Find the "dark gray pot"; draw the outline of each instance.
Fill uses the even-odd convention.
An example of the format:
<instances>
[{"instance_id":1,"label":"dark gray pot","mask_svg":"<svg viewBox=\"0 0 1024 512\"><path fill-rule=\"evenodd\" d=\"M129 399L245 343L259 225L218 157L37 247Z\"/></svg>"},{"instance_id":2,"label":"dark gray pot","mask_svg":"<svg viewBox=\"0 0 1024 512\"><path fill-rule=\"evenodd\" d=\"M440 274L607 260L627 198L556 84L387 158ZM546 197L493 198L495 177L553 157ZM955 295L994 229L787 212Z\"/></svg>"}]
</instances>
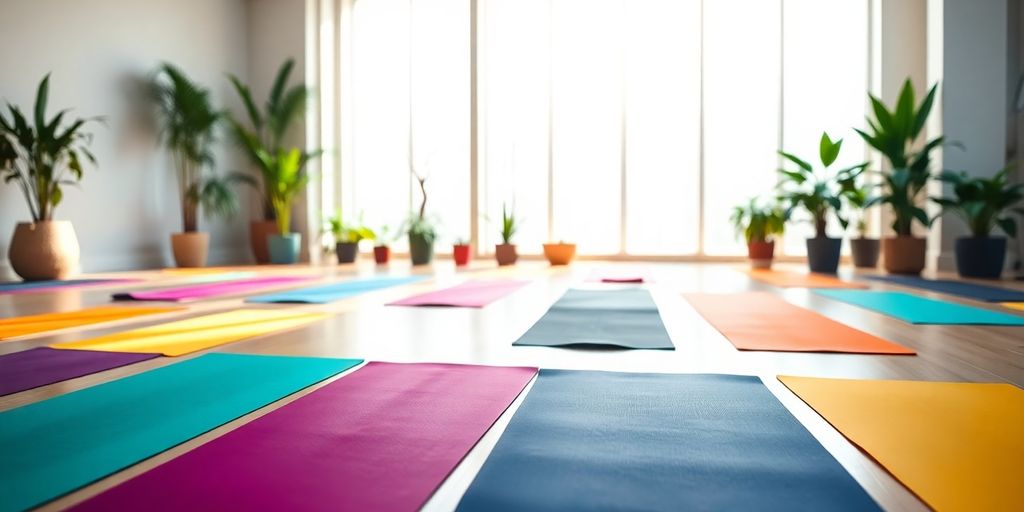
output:
<instances>
[{"instance_id":1,"label":"dark gray pot","mask_svg":"<svg viewBox=\"0 0 1024 512\"><path fill-rule=\"evenodd\" d=\"M880 253L880 239L857 238L855 239L850 239L850 243L853 262L855 267L860 268L873 268L877 267Z\"/></svg>"},{"instance_id":2,"label":"dark gray pot","mask_svg":"<svg viewBox=\"0 0 1024 512\"><path fill-rule=\"evenodd\" d=\"M957 269L960 275L964 277L992 279L997 279L1001 276L1005 261L1007 240L1003 237L961 237L956 240L955 247Z\"/></svg>"},{"instance_id":3,"label":"dark gray pot","mask_svg":"<svg viewBox=\"0 0 1024 512\"><path fill-rule=\"evenodd\" d=\"M351 263L355 262L358 252L358 243L352 242L340 242L336 244L336 255L339 264Z\"/></svg>"},{"instance_id":4,"label":"dark gray pot","mask_svg":"<svg viewBox=\"0 0 1024 512\"><path fill-rule=\"evenodd\" d=\"M433 242L413 233L409 233L409 238L410 254L413 265L421 265L431 263L433 256Z\"/></svg>"},{"instance_id":5,"label":"dark gray pot","mask_svg":"<svg viewBox=\"0 0 1024 512\"><path fill-rule=\"evenodd\" d=\"M836 273L838 268L842 243L842 239L822 237L810 238L806 240L807 254L808 261L811 272L822 273Z\"/></svg>"}]
</instances>

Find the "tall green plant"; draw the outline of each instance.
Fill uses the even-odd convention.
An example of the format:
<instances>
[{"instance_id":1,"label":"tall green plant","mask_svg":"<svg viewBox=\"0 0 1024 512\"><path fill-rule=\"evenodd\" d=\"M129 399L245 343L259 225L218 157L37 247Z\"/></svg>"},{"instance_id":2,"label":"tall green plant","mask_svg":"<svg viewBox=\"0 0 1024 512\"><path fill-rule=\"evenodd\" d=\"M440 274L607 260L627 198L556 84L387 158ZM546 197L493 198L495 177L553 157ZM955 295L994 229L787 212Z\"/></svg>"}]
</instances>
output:
<instances>
[{"instance_id":1,"label":"tall green plant","mask_svg":"<svg viewBox=\"0 0 1024 512\"><path fill-rule=\"evenodd\" d=\"M510 209L503 203L502 206L502 227L500 235L504 244L511 244L513 238L518 229L519 225L514 213L514 208Z\"/></svg>"},{"instance_id":2,"label":"tall green plant","mask_svg":"<svg viewBox=\"0 0 1024 512\"><path fill-rule=\"evenodd\" d=\"M816 172L810 163L785 151L778 151L781 156L796 165L796 170L779 169L784 179L780 184L780 200L787 202L788 206L785 216L789 218L792 211L800 206L810 214L814 224L816 237L821 238L826 237L829 214L834 213L843 228L847 228L848 222L842 213L842 191L851 187L868 164L864 163L844 168L833 173L828 170L838 157L842 146L842 138L833 142L827 133L823 133L819 143L819 157L823 168L821 172Z\"/></svg>"},{"instance_id":3,"label":"tall green plant","mask_svg":"<svg viewBox=\"0 0 1024 512\"><path fill-rule=\"evenodd\" d=\"M932 151L943 143L943 137L937 137L925 142L920 150L915 150L914 145L922 133L933 104L937 86L933 86L920 104L916 103L914 88L908 78L902 87L895 107L891 110L879 99L869 94L874 117L868 117L869 132L856 130L871 147L877 150L888 160L890 169L883 173L882 193L868 200L867 205L889 204L894 214L893 230L900 236L911 236L912 224L916 220L926 227L931 224L927 212L920 206L922 193L926 188L929 177Z\"/></svg>"},{"instance_id":4,"label":"tall green plant","mask_svg":"<svg viewBox=\"0 0 1024 512\"><path fill-rule=\"evenodd\" d=\"M184 232L197 232L200 206L208 213L229 217L238 211L238 204L236 196L230 186L232 182L245 181L247 177L233 174L223 178L216 175L213 169L215 161L212 149L216 139L216 129L225 112L216 109L211 102L209 90L193 82L179 69L168 63L163 63L149 83L150 95L160 117L162 139L171 152L178 176L182 207Z\"/></svg>"},{"instance_id":5,"label":"tall green plant","mask_svg":"<svg viewBox=\"0 0 1024 512\"><path fill-rule=\"evenodd\" d=\"M421 193L421 202L417 213L410 215L406 222L406 230L409 234L420 238L428 243L433 243L437 237L437 232L433 221L426 215L426 208L428 196L425 184L427 180L427 176L421 175L412 167L409 172L417 180Z\"/></svg>"},{"instance_id":6,"label":"tall green plant","mask_svg":"<svg viewBox=\"0 0 1024 512\"><path fill-rule=\"evenodd\" d=\"M953 212L962 218L968 226L974 237L988 237L997 226L1012 238L1017 236L1017 223L1012 214L1024 215L1024 207L1018 207L1024 200L1024 184L1010 184L1008 177L1009 167L1005 167L990 178L972 178L965 173L943 172L938 179L952 186L953 197L931 198L941 206L943 213Z\"/></svg>"},{"instance_id":7,"label":"tall green plant","mask_svg":"<svg viewBox=\"0 0 1024 512\"><path fill-rule=\"evenodd\" d=\"M52 220L54 210L63 199L63 186L78 184L83 176L82 157L95 165L96 159L88 149L92 135L81 131L86 124L100 118L76 119L68 124L63 123L67 110L62 110L49 119L46 114L49 92L49 73L40 83L37 89L32 122L15 106L7 104L10 118L0 111L0 175L5 183L15 183L21 190L34 222Z\"/></svg>"}]
</instances>

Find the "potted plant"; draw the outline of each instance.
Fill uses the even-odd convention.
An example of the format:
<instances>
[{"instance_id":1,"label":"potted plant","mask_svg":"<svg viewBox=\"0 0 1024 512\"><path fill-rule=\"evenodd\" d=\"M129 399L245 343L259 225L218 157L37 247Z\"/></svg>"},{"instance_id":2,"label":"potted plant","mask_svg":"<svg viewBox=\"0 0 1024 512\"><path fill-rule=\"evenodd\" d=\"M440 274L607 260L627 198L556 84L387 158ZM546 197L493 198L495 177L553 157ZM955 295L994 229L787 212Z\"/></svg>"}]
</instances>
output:
<instances>
[{"instance_id":1,"label":"potted plant","mask_svg":"<svg viewBox=\"0 0 1024 512\"><path fill-rule=\"evenodd\" d=\"M849 239L854 266L858 268L876 268L880 251L880 240L875 238L867 238L866 210L868 199L868 192L866 188L855 183L850 183L843 189L843 196L852 210L852 214L856 216L854 224L858 237Z\"/></svg>"},{"instance_id":2,"label":"potted plant","mask_svg":"<svg viewBox=\"0 0 1024 512\"><path fill-rule=\"evenodd\" d=\"M433 223L426 215L427 194L425 187L426 176L421 176L412 168L411 172L419 184L422 199L418 214L413 214L407 221L407 229L412 265L421 265L430 263L433 258L433 245L437 235Z\"/></svg>"},{"instance_id":3,"label":"potted plant","mask_svg":"<svg viewBox=\"0 0 1024 512\"><path fill-rule=\"evenodd\" d=\"M335 241L335 250L337 257L338 263L342 264L355 262L359 252L359 243L363 240L375 240L376 234L369 228L360 223L356 225L348 225L343 222L340 209L333 218L328 219L329 228Z\"/></svg>"},{"instance_id":4,"label":"potted plant","mask_svg":"<svg viewBox=\"0 0 1024 512\"><path fill-rule=\"evenodd\" d=\"M971 236L959 237L955 243L956 262L959 274L964 277L998 279L1001 275L1005 261L1007 241L1005 237L995 237L990 234L997 227L1011 237L1016 237L1017 222L1009 213L1024 214L1024 207L1017 207L1024 199L1024 184L1010 184L1008 180L1008 166L989 178L972 178L965 173L943 172L938 179L952 187L953 197L931 198L942 207L942 213L954 212L965 221L971 232Z\"/></svg>"},{"instance_id":5,"label":"potted plant","mask_svg":"<svg viewBox=\"0 0 1024 512\"><path fill-rule=\"evenodd\" d=\"M228 117L235 138L256 169L260 183L262 210L262 219L250 222L250 241L252 250L257 263L269 262L268 237L278 230L273 199L273 186L280 171L274 167L280 165L282 156L294 149L284 144L289 130L303 121L309 90L303 83L288 88L288 83L295 61L289 58L279 69L262 113L254 102L249 88L233 75L229 75L229 79L245 107L251 128L245 126L233 116ZM318 155L320 150L302 154L303 161L307 161Z\"/></svg>"},{"instance_id":6,"label":"potted plant","mask_svg":"<svg viewBox=\"0 0 1024 512\"><path fill-rule=\"evenodd\" d=\"M760 204L756 198L752 198L746 204L734 207L731 217L737 236L742 234L747 243L748 255L753 269L770 269L774 255L774 237L783 235L785 224L785 214L781 208L776 205L768 206Z\"/></svg>"},{"instance_id":7,"label":"potted plant","mask_svg":"<svg viewBox=\"0 0 1024 512\"><path fill-rule=\"evenodd\" d=\"M265 184L270 190L269 197L275 213L277 232L267 237L269 259L272 264L290 264L298 262L301 246L301 233L291 231L290 224L291 211L295 198L306 186L309 176L305 168L308 161L312 156L295 147L288 151L282 151L275 155L267 155L266 169L273 170L264 176Z\"/></svg>"},{"instance_id":8,"label":"potted plant","mask_svg":"<svg viewBox=\"0 0 1024 512\"><path fill-rule=\"evenodd\" d=\"M842 238L832 238L827 235L829 215L834 214L845 230L848 224L841 212L841 192L852 185L866 166L866 163L844 168L834 173L829 173L829 168L836 160L841 150L842 139L832 141L827 133L822 133L819 145L819 157L823 168L820 173L816 173L812 165L804 160L784 151L779 151L780 155L797 166L795 170L780 169L783 179L780 183L780 200L789 203L784 217L789 220L791 211L797 208L803 208L811 217L815 230L815 236L806 240L808 262L811 272L833 273L837 271L840 257Z\"/></svg>"},{"instance_id":9,"label":"potted plant","mask_svg":"<svg viewBox=\"0 0 1024 512\"><path fill-rule=\"evenodd\" d=\"M576 250L576 244L567 243L562 240L557 243L551 243L543 244L544 255L551 265L566 265L570 263L575 256Z\"/></svg>"},{"instance_id":10,"label":"potted plant","mask_svg":"<svg viewBox=\"0 0 1024 512\"><path fill-rule=\"evenodd\" d=\"M927 213L920 206L921 196L928 183L931 151L943 143L943 137L937 137L927 142L918 150L914 150L914 144L924 128L933 103L937 85L933 86L920 105L916 105L914 89L909 79L903 85L895 108L890 110L876 97L869 95L875 117L868 119L870 133L860 130L856 130L869 146L877 150L888 160L890 169L883 173L882 193L869 199L866 206L881 203L890 205L894 219L892 226L896 236L882 239L883 264L889 273L918 274L925 267L926 251L926 239L913 236L913 224L915 220L927 228L930 223Z\"/></svg>"},{"instance_id":11,"label":"potted plant","mask_svg":"<svg viewBox=\"0 0 1024 512\"><path fill-rule=\"evenodd\" d=\"M377 238L377 243L374 248L374 256L375 262L379 265L388 264L390 259L390 248L387 242L388 239L387 234L389 230L388 226L384 226L379 230L380 234Z\"/></svg>"},{"instance_id":12,"label":"potted plant","mask_svg":"<svg viewBox=\"0 0 1024 512\"><path fill-rule=\"evenodd\" d=\"M502 266L514 264L517 260L518 256L515 245L511 243L513 237L518 229L518 224L515 218L514 209L509 209L503 202L502 209L502 224L500 234L503 243L495 245L495 254L498 265Z\"/></svg>"},{"instance_id":13,"label":"potted plant","mask_svg":"<svg viewBox=\"0 0 1024 512\"><path fill-rule=\"evenodd\" d=\"M95 164L95 159L88 149L91 142L91 135L82 131L83 126L96 119L77 119L68 123L63 122L66 111L62 111L48 119L46 113L49 90L49 74L38 85L32 118L26 118L17 107L8 103L9 119L0 111L0 175L5 183L14 183L21 189L33 221L17 223L9 248L9 259L14 271L25 280L40 280L63 279L78 271L79 247L73 226L70 221L53 220L54 211L63 199L63 186L77 184L83 176L83 159Z\"/></svg>"},{"instance_id":14,"label":"potted plant","mask_svg":"<svg viewBox=\"0 0 1024 512\"><path fill-rule=\"evenodd\" d=\"M471 252L471 245L464 239L458 239L453 246L453 256L456 266L464 266L469 264Z\"/></svg>"}]
</instances>

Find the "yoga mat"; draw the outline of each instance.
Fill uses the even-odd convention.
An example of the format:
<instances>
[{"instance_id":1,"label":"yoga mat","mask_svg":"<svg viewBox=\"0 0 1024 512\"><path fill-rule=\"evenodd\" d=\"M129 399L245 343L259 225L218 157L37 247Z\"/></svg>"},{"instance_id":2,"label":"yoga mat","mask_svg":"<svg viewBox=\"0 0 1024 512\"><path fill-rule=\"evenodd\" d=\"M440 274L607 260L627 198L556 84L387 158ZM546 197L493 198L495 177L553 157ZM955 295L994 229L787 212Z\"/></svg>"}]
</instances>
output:
<instances>
[{"instance_id":1,"label":"yoga mat","mask_svg":"<svg viewBox=\"0 0 1024 512\"><path fill-rule=\"evenodd\" d=\"M209 354L0 413L0 510L19 510L37 506L150 457L352 367L361 361L356 360L223 354Z\"/></svg>"},{"instance_id":2,"label":"yoga mat","mask_svg":"<svg viewBox=\"0 0 1024 512\"><path fill-rule=\"evenodd\" d=\"M248 298L245 302L256 303L307 303L324 304L385 288L417 282L426 278L413 275L408 277L387 277L360 279L304 288Z\"/></svg>"},{"instance_id":3,"label":"yoga mat","mask_svg":"<svg viewBox=\"0 0 1024 512\"><path fill-rule=\"evenodd\" d=\"M1024 317L943 301L925 298L900 292L849 290L821 290L816 292L820 295L884 314L914 324L964 325L991 325L1024 326Z\"/></svg>"},{"instance_id":4,"label":"yoga mat","mask_svg":"<svg viewBox=\"0 0 1024 512\"><path fill-rule=\"evenodd\" d=\"M113 300L160 301L185 301L248 293L270 287L283 286L305 282L310 279L303 277L276 276L218 282L152 290L118 293L113 295Z\"/></svg>"},{"instance_id":5,"label":"yoga mat","mask_svg":"<svg viewBox=\"0 0 1024 512\"><path fill-rule=\"evenodd\" d=\"M753 350L812 352L835 352L881 354L915 354L913 350L855 329L803 308L791 304L769 293L763 292L748 292L724 294L684 294L686 298L697 311L739 350Z\"/></svg>"},{"instance_id":6,"label":"yoga mat","mask_svg":"<svg viewBox=\"0 0 1024 512\"><path fill-rule=\"evenodd\" d=\"M592 281L608 283L612 283L629 284L634 283L638 284L650 281L645 271L639 269L629 268L622 269L620 268L600 268L593 271L587 280Z\"/></svg>"},{"instance_id":7,"label":"yoga mat","mask_svg":"<svg viewBox=\"0 0 1024 512\"><path fill-rule=\"evenodd\" d=\"M841 280L834 276L815 273L801 273L777 270L749 270L745 273L753 279L778 287L817 288L860 289L864 289L868 287L862 284Z\"/></svg>"},{"instance_id":8,"label":"yoga mat","mask_svg":"<svg viewBox=\"0 0 1024 512\"><path fill-rule=\"evenodd\" d=\"M242 309L181 320L89 339L65 342L51 345L59 349L79 349L121 352L159 353L168 356L178 356L261 335L298 327L328 317L326 314L264 309Z\"/></svg>"},{"instance_id":9,"label":"yoga mat","mask_svg":"<svg viewBox=\"0 0 1024 512\"><path fill-rule=\"evenodd\" d=\"M141 316L166 313L177 311L181 308L170 308L111 306L100 306L74 311L33 315L0 320L0 340L47 332L74 327L79 327Z\"/></svg>"},{"instance_id":10,"label":"yoga mat","mask_svg":"<svg viewBox=\"0 0 1024 512\"><path fill-rule=\"evenodd\" d=\"M14 294L40 292L51 291L54 289L75 288L121 283L137 282L137 279L74 279L68 280L32 281L8 283L0 283L0 294Z\"/></svg>"},{"instance_id":11,"label":"yoga mat","mask_svg":"<svg viewBox=\"0 0 1024 512\"><path fill-rule=\"evenodd\" d=\"M158 357L156 354L103 352L78 350L59 350L43 347L8 354L0 355L0 396L6 395L111 369Z\"/></svg>"},{"instance_id":12,"label":"yoga mat","mask_svg":"<svg viewBox=\"0 0 1024 512\"><path fill-rule=\"evenodd\" d=\"M657 307L647 290L638 288L628 288L619 290L569 290L513 345L548 346L587 345L602 345L638 349L675 349L663 324Z\"/></svg>"},{"instance_id":13,"label":"yoga mat","mask_svg":"<svg viewBox=\"0 0 1024 512\"><path fill-rule=\"evenodd\" d=\"M401 300L389 303L388 305L409 306L430 306L471 307L478 308L483 307L515 291L528 283L527 281L507 279L495 279L493 280L471 280L456 286L435 291L411 296Z\"/></svg>"},{"instance_id":14,"label":"yoga mat","mask_svg":"<svg viewBox=\"0 0 1024 512\"><path fill-rule=\"evenodd\" d=\"M983 285L967 282L951 280L931 280L913 276L884 275L886 276L865 276L867 279L942 293L980 301L993 302L1009 302L1024 301L1024 292L1005 288Z\"/></svg>"},{"instance_id":15,"label":"yoga mat","mask_svg":"<svg viewBox=\"0 0 1024 512\"><path fill-rule=\"evenodd\" d=\"M418 510L535 375L537 369L435 364L372 363L248 424L83 503L77 510L312 510L407 511Z\"/></svg>"},{"instance_id":16,"label":"yoga mat","mask_svg":"<svg viewBox=\"0 0 1024 512\"><path fill-rule=\"evenodd\" d=\"M680 375L543 370L458 506L458 511L659 510L881 510L858 484L768 390L757 377L722 375Z\"/></svg>"},{"instance_id":17,"label":"yoga mat","mask_svg":"<svg viewBox=\"0 0 1024 512\"><path fill-rule=\"evenodd\" d=\"M1024 302L1009 302L1005 303L1000 304L1007 308L1013 309L1020 310L1024 311Z\"/></svg>"},{"instance_id":18,"label":"yoga mat","mask_svg":"<svg viewBox=\"0 0 1024 512\"><path fill-rule=\"evenodd\" d=\"M1020 510L1024 502L1021 467L1024 457L1024 391L1009 384L994 384L835 379L780 376L779 380L784 384L848 439L866 452L934 510L975 510L979 511Z\"/></svg>"}]
</instances>

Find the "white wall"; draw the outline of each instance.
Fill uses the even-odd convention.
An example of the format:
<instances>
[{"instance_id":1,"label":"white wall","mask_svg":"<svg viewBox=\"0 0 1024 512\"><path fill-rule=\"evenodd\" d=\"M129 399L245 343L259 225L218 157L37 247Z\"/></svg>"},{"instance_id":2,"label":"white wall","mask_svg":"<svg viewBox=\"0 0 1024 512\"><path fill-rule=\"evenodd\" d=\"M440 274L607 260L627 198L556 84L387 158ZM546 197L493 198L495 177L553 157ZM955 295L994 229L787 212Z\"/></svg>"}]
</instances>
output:
<instances>
[{"instance_id":1,"label":"white wall","mask_svg":"<svg viewBox=\"0 0 1024 512\"><path fill-rule=\"evenodd\" d=\"M51 71L50 111L71 106L78 116L106 115L107 127L95 126L93 150L99 161L98 169L88 169L80 189L68 189L55 218L73 220L82 250L82 264L85 271L117 270L170 265L169 233L182 230L175 178L164 153L130 143L134 134L127 125L123 87L127 78L151 71L162 60L177 64L196 80L213 88L215 102L235 108L237 103L224 76L225 71L248 77L247 6L245 0L4 0L0 6L0 92L0 98L30 111L37 84L44 74ZM248 204L243 204L243 214L229 222L201 219L201 229L212 232L211 263L248 261ZM0 275L4 272L7 249L16 222L30 219L18 189L0 184ZM241 162L227 143L218 154L219 169L240 169Z\"/></svg>"}]
</instances>

